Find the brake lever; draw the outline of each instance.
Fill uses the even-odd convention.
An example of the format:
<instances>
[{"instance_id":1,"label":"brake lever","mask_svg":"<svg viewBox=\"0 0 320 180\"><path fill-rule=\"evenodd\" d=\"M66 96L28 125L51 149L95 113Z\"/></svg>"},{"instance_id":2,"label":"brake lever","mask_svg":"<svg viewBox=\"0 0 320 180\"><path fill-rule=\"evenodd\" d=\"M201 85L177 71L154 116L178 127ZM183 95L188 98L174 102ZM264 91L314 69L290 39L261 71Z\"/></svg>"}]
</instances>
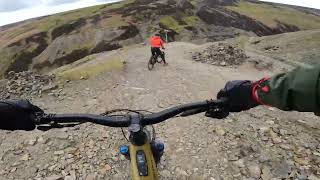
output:
<instances>
[{"instance_id":1,"label":"brake lever","mask_svg":"<svg viewBox=\"0 0 320 180\"><path fill-rule=\"evenodd\" d=\"M210 109L206 111L205 116L208 117L219 119L223 119L227 117L228 115L229 117L229 111L224 108L220 109Z\"/></svg>"},{"instance_id":2,"label":"brake lever","mask_svg":"<svg viewBox=\"0 0 320 180\"><path fill-rule=\"evenodd\" d=\"M47 119L51 119L49 118L55 115L53 114L47 114L43 112L38 112L34 114L33 120L36 125L49 124L52 122L50 121L45 120Z\"/></svg>"},{"instance_id":3,"label":"brake lever","mask_svg":"<svg viewBox=\"0 0 320 180\"><path fill-rule=\"evenodd\" d=\"M217 100L222 104L218 105L215 105L208 108L205 114L206 117L216 118L219 119L223 119L230 115L229 111L230 113L228 106L229 99L224 97Z\"/></svg>"},{"instance_id":4,"label":"brake lever","mask_svg":"<svg viewBox=\"0 0 320 180\"><path fill-rule=\"evenodd\" d=\"M51 129L59 129L67 127L74 127L83 123L80 123L82 122L76 123L61 124L51 121L47 120L50 119L56 114L46 114L42 112L37 112L39 113L36 113L34 118L33 118L36 125L37 125L37 129L43 131L47 131Z\"/></svg>"}]
</instances>

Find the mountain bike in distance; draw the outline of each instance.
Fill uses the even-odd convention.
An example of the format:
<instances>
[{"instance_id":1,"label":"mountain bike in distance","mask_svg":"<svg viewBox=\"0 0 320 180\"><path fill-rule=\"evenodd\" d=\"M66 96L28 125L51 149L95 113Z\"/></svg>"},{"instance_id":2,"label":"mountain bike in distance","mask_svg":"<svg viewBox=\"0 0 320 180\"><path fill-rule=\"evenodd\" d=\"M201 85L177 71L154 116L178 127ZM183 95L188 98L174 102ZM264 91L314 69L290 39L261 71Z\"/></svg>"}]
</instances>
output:
<instances>
[{"instance_id":1,"label":"mountain bike in distance","mask_svg":"<svg viewBox=\"0 0 320 180\"><path fill-rule=\"evenodd\" d=\"M158 63L162 63L163 61L163 60L159 55L155 54L153 54L150 58L148 62L147 66L150 71L153 69L155 64ZM164 51L160 51L164 54L162 55L165 56L165 52Z\"/></svg>"}]
</instances>

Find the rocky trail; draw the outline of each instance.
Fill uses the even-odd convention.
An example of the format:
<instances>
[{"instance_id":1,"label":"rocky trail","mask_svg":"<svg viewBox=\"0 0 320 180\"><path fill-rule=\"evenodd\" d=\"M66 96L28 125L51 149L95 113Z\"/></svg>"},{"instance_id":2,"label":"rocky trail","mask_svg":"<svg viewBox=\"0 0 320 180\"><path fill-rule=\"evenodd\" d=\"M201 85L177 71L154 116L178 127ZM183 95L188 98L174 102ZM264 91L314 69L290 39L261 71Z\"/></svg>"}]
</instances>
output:
<instances>
[{"instance_id":1,"label":"rocky trail","mask_svg":"<svg viewBox=\"0 0 320 180\"><path fill-rule=\"evenodd\" d=\"M236 113L223 120L211 119L206 117L201 114L185 118L174 118L156 126L157 136L165 142L165 153L159 166L161 179L217 180L224 179L320 179L320 123L319 118L309 113L285 112L270 107L259 107L246 112ZM238 67L218 66L197 62L191 59L194 52L202 52L205 46L199 46L186 43L177 42L168 44L166 52L168 67L157 63L154 70L148 72L146 64L150 53L147 46L137 47L126 50L116 50L126 62L124 70L107 72L86 80L70 81L60 91L58 95L47 93L34 97L32 101L47 112L58 113L102 113L108 110L120 108L141 109L152 111L157 111L180 104L214 98L219 89L223 87L226 81L234 79L255 79L278 72L279 65L272 70L260 71L251 63L244 63ZM32 132L18 131L14 132L0 131L0 179L37 179L54 180L63 179L67 180L120 179L129 179L129 162L119 155L118 150L119 145L127 143L120 130L87 123L70 128L54 129L45 132L37 130ZM248 53L250 59L261 58L253 53ZM107 53L100 53L101 57L107 57Z\"/></svg>"}]
</instances>

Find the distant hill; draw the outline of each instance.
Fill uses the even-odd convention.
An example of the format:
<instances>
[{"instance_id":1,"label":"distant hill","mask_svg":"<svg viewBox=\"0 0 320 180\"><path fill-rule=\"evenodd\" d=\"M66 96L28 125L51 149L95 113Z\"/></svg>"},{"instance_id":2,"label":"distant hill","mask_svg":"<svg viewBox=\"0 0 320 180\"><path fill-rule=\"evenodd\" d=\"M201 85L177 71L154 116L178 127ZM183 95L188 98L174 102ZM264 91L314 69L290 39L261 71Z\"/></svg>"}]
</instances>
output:
<instances>
[{"instance_id":1,"label":"distant hill","mask_svg":"<svg viewBox=\"0 0 320 180\"><path fill-rule=\"evenodd\" d=\"M47 72L63 65L71 63L91 54L117 49L127 45L145 42L148 37L157 31L165 29L169 30L168 41L193 41L198 42L217 41L242 35L255 36L263 36L303 30L320 29L320 11L314 9L248 0L128 0L117 3L96 6L48 16L0 27L0 70L0 78L10 71L20 71L31 69L42 72Z\"/></svg>"},{"instance_id":2,"label":"distant hill","mask_svg":"<svg viewBox=\"0 0 320 180\"><path fill-rule=\"evenodd\" d=\"M269 57L295 65L307 64L311 65L320 63L320 29L315 30L311 30L280 34L271 36L251 38L247 44L247 48L253 49L263 53Z\"/></svg>"}]
</instances>

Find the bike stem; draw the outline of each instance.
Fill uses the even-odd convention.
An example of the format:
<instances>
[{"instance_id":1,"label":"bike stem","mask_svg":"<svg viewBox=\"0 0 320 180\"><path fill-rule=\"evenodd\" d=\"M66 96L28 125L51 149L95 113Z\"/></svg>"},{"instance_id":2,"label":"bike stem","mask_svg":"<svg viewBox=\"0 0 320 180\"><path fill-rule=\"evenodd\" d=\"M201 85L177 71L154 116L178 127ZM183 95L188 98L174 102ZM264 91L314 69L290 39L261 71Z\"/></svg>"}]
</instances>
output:
<instances>
[{"instance_id":1,"label":"bike stem","mask_svg":"<svg viewBox=\"0 0 320 180\"><path fill-rule=\"evenodd\" d=\"M130 142L135 145L140 146L144 145L148 140L148 138L146 134L143 130L143 125L142 127L141 121L143 118L144 117L140 114L136 114L138 115L130 115L131 123L129 127L130 136L129 137Z\"/></svg>"}]
</instances>

